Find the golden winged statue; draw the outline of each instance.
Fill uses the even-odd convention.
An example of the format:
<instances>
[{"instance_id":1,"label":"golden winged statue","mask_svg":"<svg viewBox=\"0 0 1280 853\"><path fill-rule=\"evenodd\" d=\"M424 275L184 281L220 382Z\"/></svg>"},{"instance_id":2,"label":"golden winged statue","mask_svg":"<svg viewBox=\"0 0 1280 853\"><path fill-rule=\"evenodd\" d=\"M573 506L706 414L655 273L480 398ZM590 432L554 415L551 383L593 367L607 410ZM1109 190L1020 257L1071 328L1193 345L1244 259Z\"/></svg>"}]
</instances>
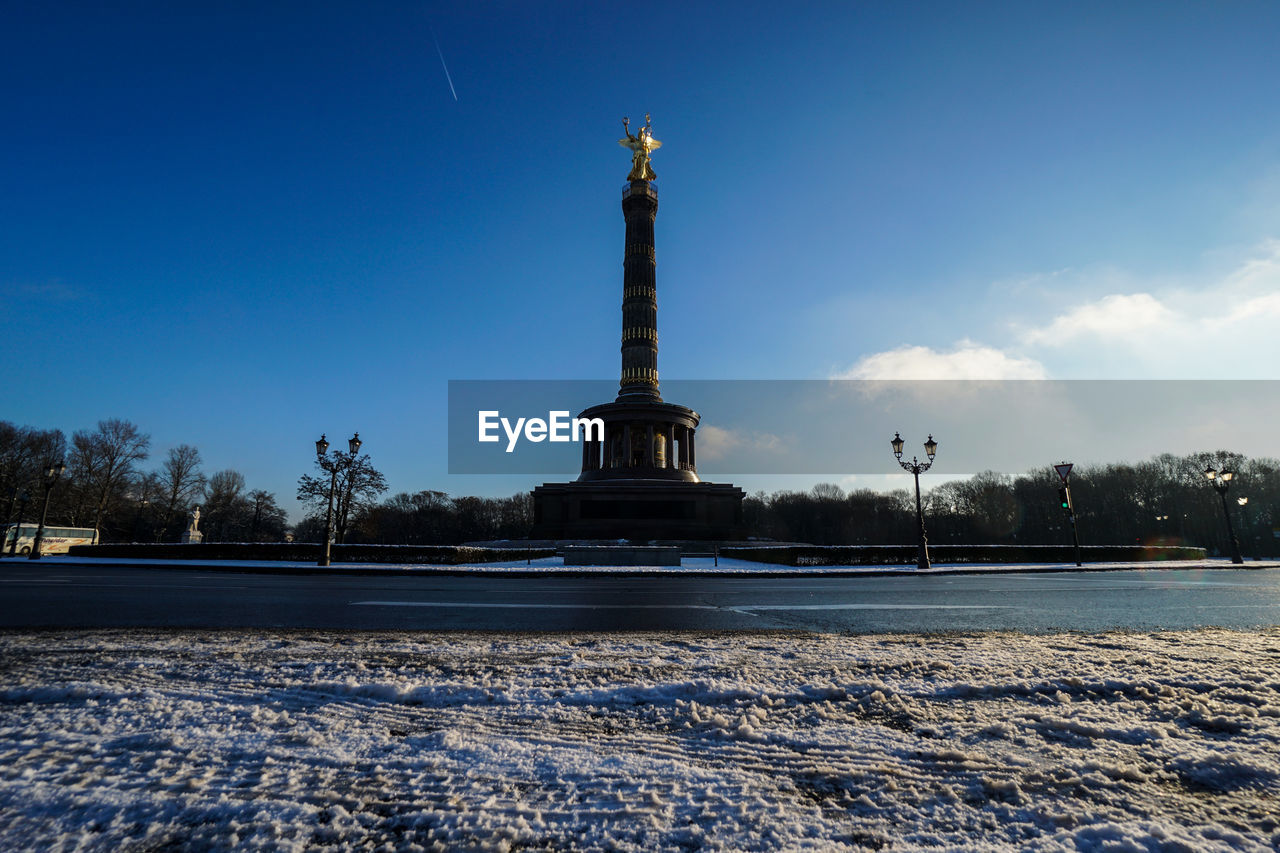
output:
<instances>
[{"instance_id":1,"label":"golden winged statue","mask_svg":"<svg viewBox=\"0 0 1280 853\"><path fill-rule=\"evenodd\" d=\"M619 140L619 144L632 150L633 154L633 166L627 177L629 181L639 180L650 181L656 180L656 174L650 166L650 153L663 144L652 136L650 115L646 114L646 124L639 129L638 133L633 135L629 129L629 118L624 117L623 121L626 138Z\"/></svg>"}]
</instances>

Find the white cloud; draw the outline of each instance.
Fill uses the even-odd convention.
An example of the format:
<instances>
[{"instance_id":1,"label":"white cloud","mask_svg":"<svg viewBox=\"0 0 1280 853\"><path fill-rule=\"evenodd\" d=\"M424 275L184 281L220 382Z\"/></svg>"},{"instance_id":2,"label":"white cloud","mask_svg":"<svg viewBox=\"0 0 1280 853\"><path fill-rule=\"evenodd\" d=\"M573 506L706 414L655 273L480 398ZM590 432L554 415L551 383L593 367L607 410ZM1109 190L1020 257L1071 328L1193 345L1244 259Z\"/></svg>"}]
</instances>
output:
<instances>
[{"instance_id":1,"label":"white cloud","mask_svg":"<svg viewBox=\"0 0 1280 853\"><path fill-rule=\"evenodd\" d=\"M1015 356L1001 350L968 340L961 340L950 351L940 351L924 346L903 346L890 350L865 356L848 369L839 372L832 378L863 380L980 380L1043 379L1048 376L1043 365L1033 359Z\"/></svg>"},{"instance_id":2,"label":"white cloud","mask_svg":"<svg viewBox=\"0 0 1280 853\"><path fill-rule=\"evenodd\" d=\"M698 427L696 453L699 460L718 460L735 451L765 452L775 452L785 447L782 439L771 433L744 431L723 428L711 425Z\"/></svg>"},{"instance_id":3,"label":"white cloud","mask_svg":"<svg viewBox=\"0 0 1280 853\"><path fill-rule=\"evenodd\" d=\"M1095 302L1081 305L1053 319L1046 327L1027 329L1020 337L1024 344L1053 346L1065 344L1087 336L1115 338L1154 331L1158 332L1181 325L1182 317L1148 293L1108 295Z\"/></svg>"},{"instance_id":4,"label":"white cloud","mask_svg":"<svg viewBox=\"0 0 1280 853\"><path fill-rule=\"evenodd\" d=\"M1265 241L1260 247L1258 254L1245 260L1238 268L1225 277L1224 284L1227 291L1242 292L1275 290L1280 280L1280 240Z\"/></svg>"},{"instance_id":5,"label":"white cloud","mask_svg":"<svg viewBox=\"0 0 1280 853\"><path fill-rule=\"evenodd\" d=\"M1077 304L1042 325L1012 326L1015 344L1044 360L1057 376L1184 379L1275 378L1280 367L1280 338L1274 333L1280 318L1280 241L1272 240L1263 244L1228 268L1196 280L1184 278L1175 285L1129 276L1125 290ZM1077 285L1087 293L1091 283L1083 278Z\"/></svg>"},{"instance_id":6,"label":"white cloud","mask_svg":"<svg viewBox=\"0 0 1280 853\"><path fill-rule=\"evenodd\" d=\"M1234 327L1248 323L1273 322L1280 318L1280 292L1249 299L1232 308L1225 315L1207 321L1214 332L1229 332Z\"/></svg>"},{"instance_id":7,"label":"white cloud","mask_svg":"<svg viewBox=\"0 0 1280 853\"><path fill-rule=\"evenodd\" d=\"M1111 379L1280 379L1280 240L1269 240L1228 261L1218 260L1216 272L1176 276L1144 276L1109 267L1071 268L996 284L1007 313L1008 340L985 344L963 339L947 350L911 344L864 356L847 369L834 371L832 378L867 380L1001 380L1054 378ZM1045 298L1058 302L1065 293L1081 294L1048 316L1047 322L1027 322L1025 318L1042 311Z\"/></svg>"}]
</instances>

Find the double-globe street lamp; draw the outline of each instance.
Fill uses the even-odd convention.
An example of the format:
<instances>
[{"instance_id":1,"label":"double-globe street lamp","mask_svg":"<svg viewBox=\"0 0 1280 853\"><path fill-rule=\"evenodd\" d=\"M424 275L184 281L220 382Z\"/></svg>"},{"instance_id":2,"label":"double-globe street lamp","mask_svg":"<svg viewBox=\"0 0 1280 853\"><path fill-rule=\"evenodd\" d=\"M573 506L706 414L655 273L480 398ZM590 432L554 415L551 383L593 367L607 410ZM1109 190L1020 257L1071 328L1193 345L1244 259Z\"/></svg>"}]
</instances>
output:
<instances>
[{"instance_id":1,"label":"double-globe street lamp","mask_svg":"<svg viewBox=\"0 0 1280 853\"><path fill-rule=\"evenodd\" d=\"M918 526L918 544L917 565L918 569L930 569L926 531L923 516L919 480L919 475L930 468L936 454L937 444L930 434L924 445L928 459L927 463L920 463L914 456L910 463L902 461L904 441L900 438L900 434L895 431L895 436L891 441L893 452L901 467L914 475L915 481L916 510Z\"/></svg>"},{"instance_id":2,"label":"double-globe street lamp","mask_svg":"<svg viewBox=\"0 0 1280 853\"><path fill-rule=\"evenodd\" d=\"M1241 553L1238 540L1234 531L1226 499L1226 496L1235 473L1229 470L1218 471L1209 466L1205 471L1205 476L1218 493L1221 501L1228 532L1231 551L1231 560L1233 564L1240 564L1244 562Z\"/></svg>"},{"instance_id":3,"label":"double-globe street lamp","mask_svg":"<svg viewBox=\"0 0 1280 853\"><path fill-rule=\"evenodd\" d=\"M329 566L333 525L334 496L336 489L336 477L340 471L351 467L362 444L357 431L349 441L349 455L344 461L339 453L332 457L327 456L329 444L324 433L315 444L317 456L320 466L331 474L331 483L328 495L328 503L322 553L317 566Z\"/></svg>"},{"instance_id":4,"label":"double-globe street lamp","mask_svg":"<svg viewBox=\"0 0 1280 853\"><path fill-rule=\"evenodd\" d=\"M67 470L64 462L60 461L55 464L51 463L45 473L44 480L44 497L42 511L33 542L29 559L36 560L41 558L42 539L52 490L61 476Z\"/></svg>"}]
</instances>

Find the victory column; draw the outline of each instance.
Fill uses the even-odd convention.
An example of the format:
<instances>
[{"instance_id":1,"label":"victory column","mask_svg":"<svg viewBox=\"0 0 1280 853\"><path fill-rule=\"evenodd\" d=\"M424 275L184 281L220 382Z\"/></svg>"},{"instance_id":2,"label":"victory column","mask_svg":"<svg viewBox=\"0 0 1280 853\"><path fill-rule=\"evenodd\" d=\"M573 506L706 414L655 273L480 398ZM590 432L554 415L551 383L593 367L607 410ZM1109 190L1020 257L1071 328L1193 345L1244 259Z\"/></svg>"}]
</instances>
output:
<instances>
[{"instance_id":1,"label":"victory column","mask_svg":"<svg viewBox=\"0 0 1280 853\"><path fill-rule=\"evenodd\" d=\"M623 118L625 137L618 142L632 151L632 167L621 196L625 225L620 388L616 401L591 407L580 414L582 418L601 418L605 424L604 440L584 442L581 473L576 482L543 485L534 490L535 518L533 538L579 539L722 540L741 537L743 491L731 485L702 482L697 474L694 436L700 415L687 407L663 401L659 393L655 247L654 228L659 199L650 154L663 144L653 137L649 115L637 134L630 133L629 119Z\"/></svg>"}]
</instances>

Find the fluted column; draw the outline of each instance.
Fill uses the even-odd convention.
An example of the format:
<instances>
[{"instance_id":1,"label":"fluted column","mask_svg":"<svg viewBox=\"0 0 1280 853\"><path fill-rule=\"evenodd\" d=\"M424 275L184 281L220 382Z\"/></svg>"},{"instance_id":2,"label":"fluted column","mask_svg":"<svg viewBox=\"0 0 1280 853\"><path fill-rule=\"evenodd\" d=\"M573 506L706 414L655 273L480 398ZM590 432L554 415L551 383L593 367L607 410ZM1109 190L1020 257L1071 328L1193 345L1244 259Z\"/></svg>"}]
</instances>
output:
<instances>
[{"instance_id":1,"label":"fluted column","mask_svg":"<svg viewBox=\"0 0 1280 853\"><path fill-rule=\"evenodd\" d=\"M624 290L621 350L622 362L619 399L638 399L659 400L657 361L656 253L654 239L654 226L658 204L656 190L649 181L635 180L624 191L622 205L626 227L624 258Z\"/></svg>"}]
</instances>

